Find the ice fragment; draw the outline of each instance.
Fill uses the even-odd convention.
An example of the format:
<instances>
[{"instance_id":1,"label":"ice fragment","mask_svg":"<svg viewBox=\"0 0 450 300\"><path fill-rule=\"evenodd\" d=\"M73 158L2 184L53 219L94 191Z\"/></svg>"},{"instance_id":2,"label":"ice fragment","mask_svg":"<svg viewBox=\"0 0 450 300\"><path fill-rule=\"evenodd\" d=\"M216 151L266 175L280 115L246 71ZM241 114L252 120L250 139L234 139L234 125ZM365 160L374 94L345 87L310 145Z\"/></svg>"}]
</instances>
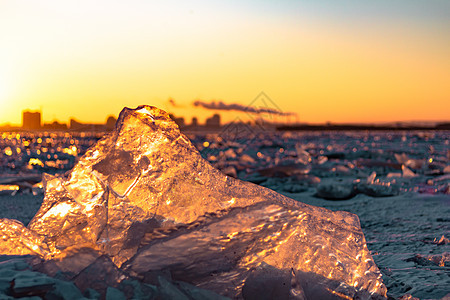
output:
<instances>
[{"instance_id":1,"label":"ice fragment","mask_svg":"<svg viewBox=\"0 0 450 300\"><path fill-rule=\"evenodd\" d=\"M169 273L173 280L186 281L202 289L207 289L223 296L252 298L246 291L258 290L259 286L273 287L279 294L308 299L342 297L386 297L386 289L372 260L356 216L346 212L336 212L295 201L268 189L226 176L206 162L166 113L154 107L141 106L135 109L125 108L120 114L114 131L103 138L84 155L66 178L46 175L44 181L46 190L43 204L27 228L3 219L0 223L3 234L15 237L10 246L1 248L3 254L32 254L55 263L56 269L67 269L77 287L84 291L93 288L107 296L112 294L128 276L158 285L161 295L175 293L181 298L186 294L173 288L173 283L161 274ZM308 173L310 169L310 155L306 151L299 154L303 163L275 167L266 171L290 176ZM351 184L341 186L342 194L352 194L355 187ZM70 267L74 257L79 257L78 264ZM261 290L253 297L261 297L267 290ZM286 286L275 287L284 278ZM275 278L271 273L280 275L280 279ZM225 157L234 157L230 151ZM323 184L324 192L330 187ZM12 250L18 246L25 250Z\"/></svg>"}]
</instances>

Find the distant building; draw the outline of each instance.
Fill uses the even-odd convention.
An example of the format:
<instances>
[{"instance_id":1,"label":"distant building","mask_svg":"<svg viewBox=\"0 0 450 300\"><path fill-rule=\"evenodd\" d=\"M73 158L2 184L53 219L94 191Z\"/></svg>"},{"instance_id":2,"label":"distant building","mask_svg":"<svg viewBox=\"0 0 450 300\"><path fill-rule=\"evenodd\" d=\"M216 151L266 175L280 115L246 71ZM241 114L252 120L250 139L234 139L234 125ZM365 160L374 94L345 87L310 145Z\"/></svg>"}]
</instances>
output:
<instances>
[{"instance_id":1,"label":"distant building","mask_svg":"<svg viewBox=\"0 0 450 300\"><path fill-rule=\"evenodd\" d=\"M44 123L44 124L42 128L46 130L67 130L67 125L63 123L60 123L56 121L52 122L54 123Z\"/></svg>"},{"instance_id":2,"label":"distant building","mask_svg":"<svg viewBox=\"0 0 450 300\"><path fill-rule=\"evenodd\" d=\"M207 119L206 122L206 126L209 127L220 127L220 119L221 119L219 114L214 114L212 117Z\"/></svg>"},{"instance_id":3,"label":"distant building","mask_svg":"<svg viewBox=\"0 0 450 300\"><path fill-rule=\"evenodd\" d=\"M79 122L72 118L70 120L70 129L73 130L79 130L84 128L85 126L85 125Z\"/></svg>"},{"instance_id":4,"label":"distant building","mask_svg":"<svg viewBox=\"0 0 450 300\"><path fill-rule=\"evenodd\" d=\"M83 123L79 122L72 118L70 120L70 130L81 131L105 131L109 130L106 124L101 124Z\"/></svg>"},{"instance_id":5,"label":"distant building","mask_svg":"<svg viewBox=\"0 0 450 300\"><path fill-rule=\"evenodd\" d=\"M192 118L191 126L196 127L198 126L198 119L195 117Z\"/></svg>"},{"instance_id":6,"label":"distant building","mask_svg":"<svg viewBox=\"0 0 450 300\"><path fill-rule=\"evenodd\" d=\"M22 120L22 127L25 129L33 130L40 129L41 127L41 113L39 112L23 111Z\"/></svg>"},{"instance_id":7,"label":"distant building","mask_svg":"<svg viewBox=\"0 0 450 300\"><path fill-rule=\"evenodd\" d=\"M169 114L170 117L180 128L185 127L185 122L183 117L176 117L172 114Z\"/></svg>"},{"instance_id":8,"label":"distant building","mask_svg":"<svg viewBox=\"0 0 450 300\"><path fill-rule=\"evenodd\" d=\"M116 127L115 126L117 120L114 116L110 116L107 118L106 125L106 129L108 130L112 130Z\"/></svg>"}]
</instances>

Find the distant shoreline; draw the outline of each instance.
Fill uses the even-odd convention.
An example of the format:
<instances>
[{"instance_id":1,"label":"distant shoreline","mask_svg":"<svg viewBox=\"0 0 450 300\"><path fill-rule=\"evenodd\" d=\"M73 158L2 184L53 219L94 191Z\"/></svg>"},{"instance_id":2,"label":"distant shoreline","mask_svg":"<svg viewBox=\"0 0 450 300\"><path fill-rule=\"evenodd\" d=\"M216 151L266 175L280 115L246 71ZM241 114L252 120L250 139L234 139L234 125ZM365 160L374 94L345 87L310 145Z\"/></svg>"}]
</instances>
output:
<instances>
[{"instance_id":1,"label":"distant shoreline","mask_svg":"<svg viewBox=\"0 0 450 300\"><path fill-rule=\"evenodd\" d=\"M329 124L311 125L307 124L297 125L289 125L265 124L270 131L276 130L277 131L431 131L450 130L450 122L446 123L439 123L434 126L426 126L410 125L410 126L402 124L398 125L367 125L345 124ZM0 127L0 132L108 132L112 129L104 126L82 126L84 127L61 129L51 128L25 129L22 127ZM194 127L188 126L180 128L182 132L195 133L204 132L208 133L221 131L230 125L231 123L216 127L198 126ZM243 126L248 126L254 129L254 125L237 124ZM261 128L261 124L255 128Z\"/></svg>"},{"instance_id":2,"label":"distant shoreline","mask_svg":"<svg viewBox=\"0 0 450 300\"><path fill-rule=\"evenodd\" d=\"M417 131L422 130L426 131L441 130L450 130L450 123L441 123L434 126L393 126L379 125L381 126L373 125L353 125L349 124L337 125L288 125L278 126L275 128L279 131Z\"/></svg>"}]
</instances>

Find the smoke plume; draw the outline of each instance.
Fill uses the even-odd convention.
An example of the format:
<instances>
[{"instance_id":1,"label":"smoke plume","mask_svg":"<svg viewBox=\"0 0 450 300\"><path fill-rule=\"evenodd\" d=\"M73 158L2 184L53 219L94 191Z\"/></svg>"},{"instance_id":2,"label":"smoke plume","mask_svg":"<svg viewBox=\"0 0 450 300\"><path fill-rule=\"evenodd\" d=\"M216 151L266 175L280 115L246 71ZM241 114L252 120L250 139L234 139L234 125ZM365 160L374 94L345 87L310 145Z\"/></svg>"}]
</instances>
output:
<instances>
[{"instance_id":1,"label":"smoke plume","mask_svg":"<svg viewBox=\"0 0 450 300\"><path fill-rule=\"evenodd\" d=\"M168 102L172 107L179 107L179 106L175 101L174 99L170 98L169 97Z\"/></svg>"},{"instance_id":2,"label":"smoke plume","mask_svg":"<svg viewBox=\"0 0 450 300\"><path fill-rule=\"evenodd\" d=\"M237 103L227 104L221 101L217 101L207 102L201 100L197 100L192 104L197 107L202 107L207 109L216 110L234 111L238 111L255 114L261 114L265 113L277 115L282 116L296 115L296 113L290 112L283 112L279 110L271 108L263 107L245 106Z\"/></svg>"}]
</instances>

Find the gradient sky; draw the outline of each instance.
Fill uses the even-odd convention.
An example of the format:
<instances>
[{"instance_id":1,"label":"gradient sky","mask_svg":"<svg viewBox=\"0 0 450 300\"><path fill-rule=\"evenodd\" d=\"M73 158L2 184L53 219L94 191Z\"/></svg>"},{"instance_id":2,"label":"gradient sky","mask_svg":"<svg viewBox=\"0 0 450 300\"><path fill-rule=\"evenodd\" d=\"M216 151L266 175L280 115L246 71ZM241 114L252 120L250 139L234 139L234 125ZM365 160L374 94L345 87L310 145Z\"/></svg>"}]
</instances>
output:
<instances>
[{"instance_id":1,"label":"gradient sky","mask_svg":"<svg viewBox=\"0 0 450 300\"><path fill-rule=\"evenodd\" d=\"M22 109L42 109L44 121L68 121L71 116L86 122L104 122L109 114L117 115L124 106L135 107L140 104L154 105L188 117L196 115L202 120L214 112L192 107L192 101L199 99L206 101L219 100L229 103L249 104L262 90L284 111L295 111L302 122L379 122L413 120L450 120L450 0L307 1L110 1L47 1L0 0L0 123L20 124ZM182 107L174 108L167 103L171 97ZM235 113L222 116L227 120L236 117Z\"/></svg>"}]
</instances>

